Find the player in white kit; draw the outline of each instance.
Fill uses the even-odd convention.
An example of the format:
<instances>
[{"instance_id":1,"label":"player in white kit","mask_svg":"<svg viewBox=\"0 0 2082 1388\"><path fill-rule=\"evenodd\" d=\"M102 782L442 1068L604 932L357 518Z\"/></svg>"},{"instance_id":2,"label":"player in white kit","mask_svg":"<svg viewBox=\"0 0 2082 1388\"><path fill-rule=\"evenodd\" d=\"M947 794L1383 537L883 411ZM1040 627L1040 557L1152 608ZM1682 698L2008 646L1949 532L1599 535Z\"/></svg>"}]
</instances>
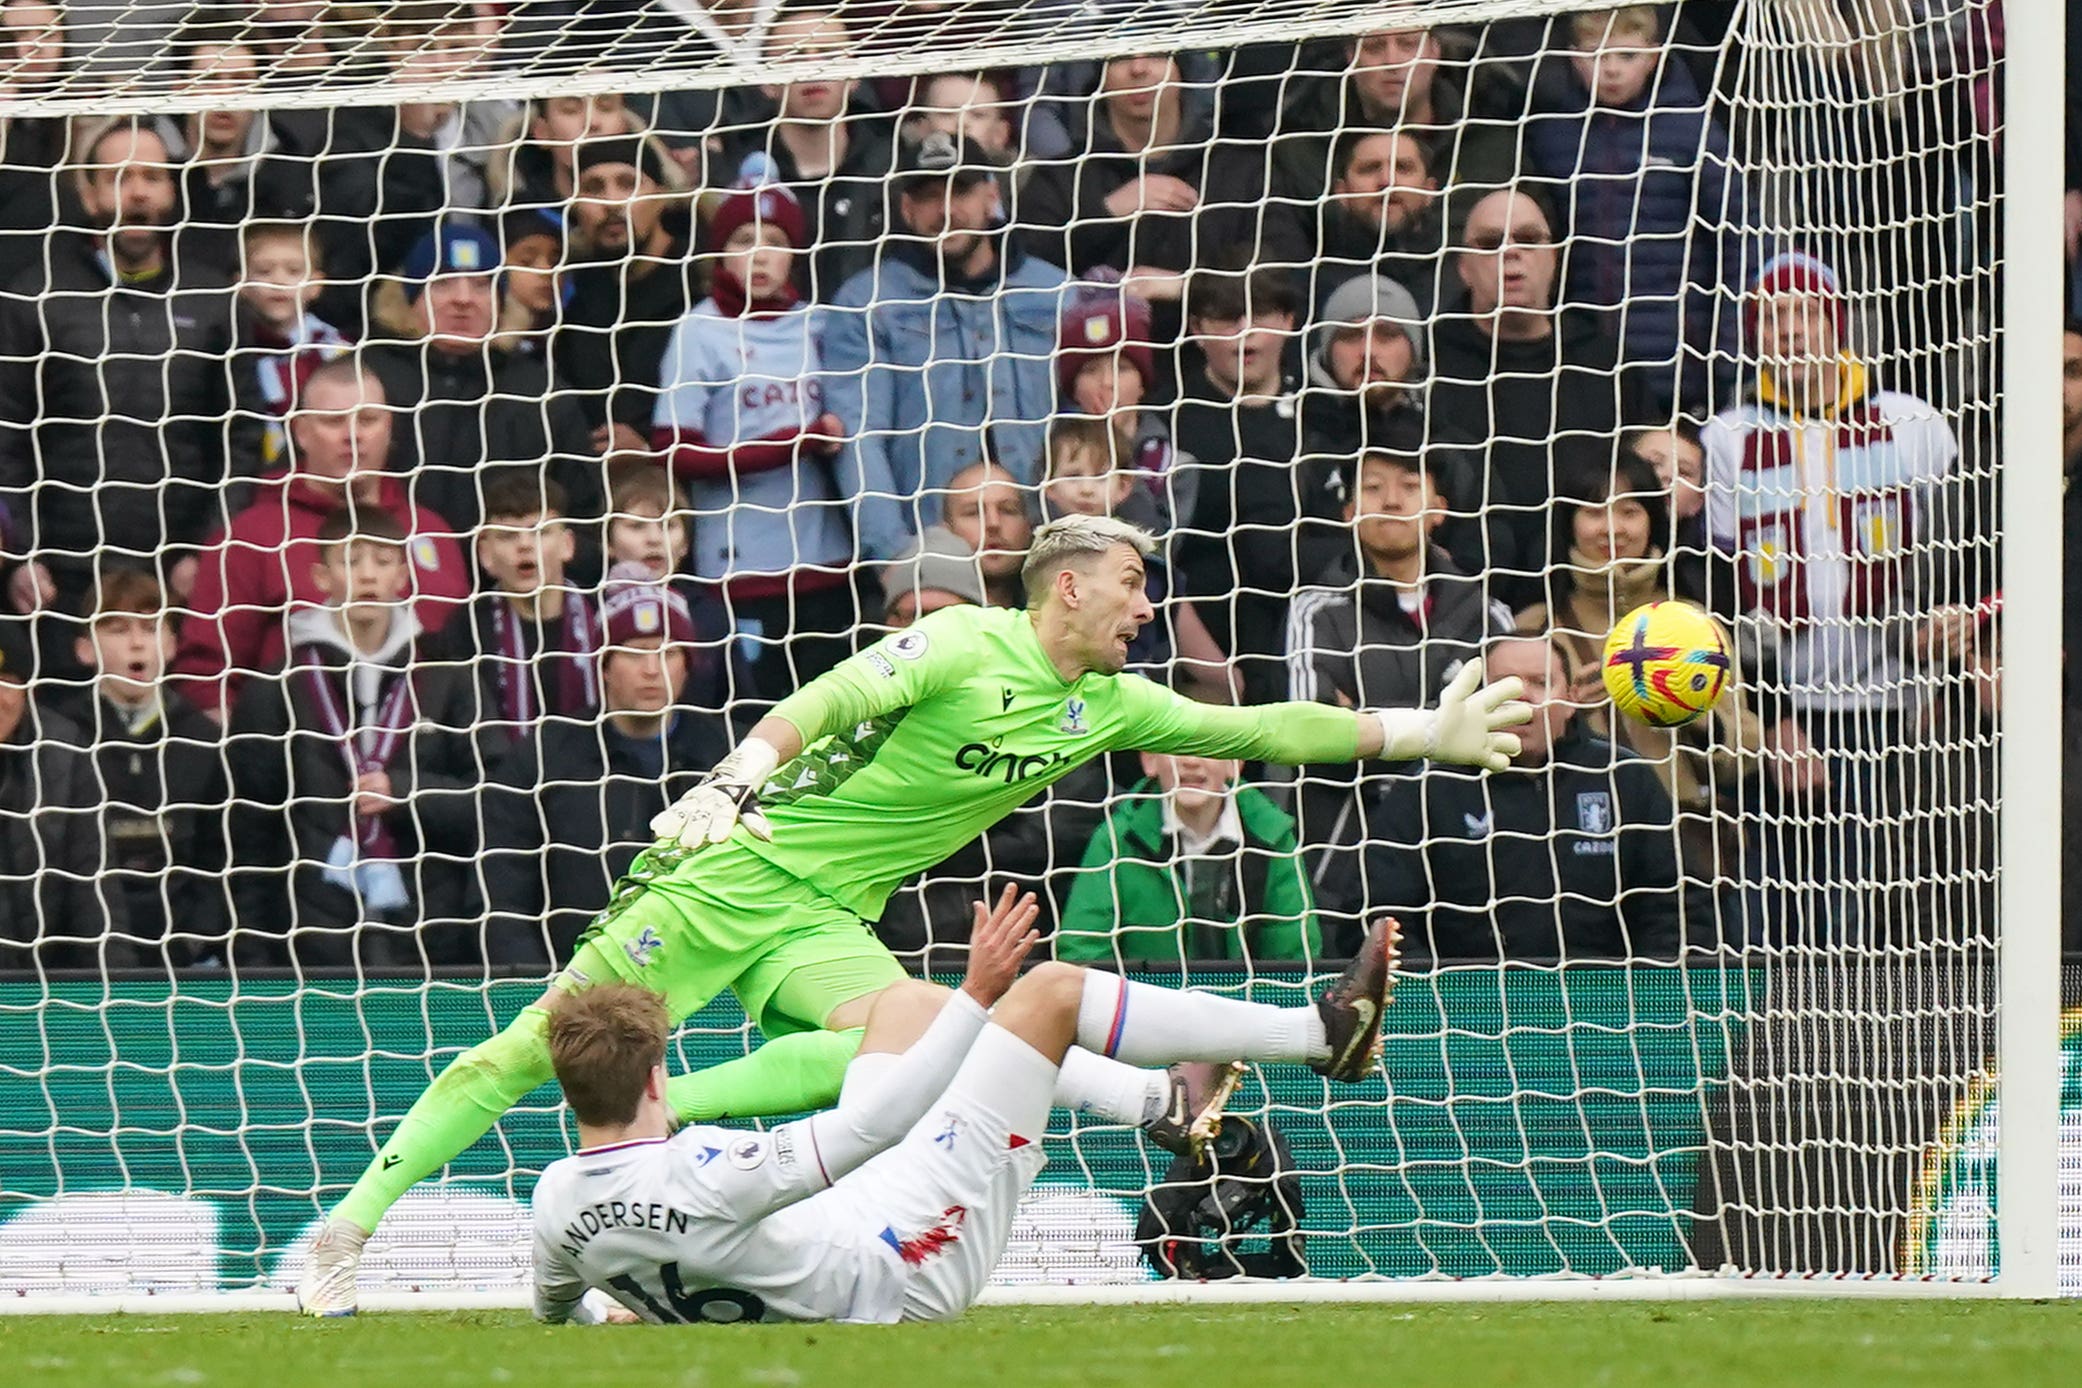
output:
<instances>
[{"instance_id":1,"label":"player in white kit","mask_svg":"<svg viewBox=\"0 0 2082 1388\"><path fill-rule=\"evenodd\" d=\"M552 1062L578 1123L581 1150L547 1168L534 1193L535 1314L544 1321L590 1320L583 1294L596 1287L641 1319L658 1323L827 1320L876 1323L949 1318L974 1303L1002 1253L1019 1198L1043 1166L1042 1143L1060 1064L1074 1045L1134 1066L1235 1059L1300 1062L1337 1079L1371 1072L1400 937L1393 921L1376 924L1359 956L1312 1007L1285 1009L1133 982L1059 963L1045 963L1012 981L1033 942L1036 905L1008 891L991 913L978 906L966 981L951 995L916 984L879 1000L835 1109L761 1133L698 1125L672 1134L664 1091L667 1012L654 992L608 983L561 998L547 1028Z\"/></svg>"}]
</instances>

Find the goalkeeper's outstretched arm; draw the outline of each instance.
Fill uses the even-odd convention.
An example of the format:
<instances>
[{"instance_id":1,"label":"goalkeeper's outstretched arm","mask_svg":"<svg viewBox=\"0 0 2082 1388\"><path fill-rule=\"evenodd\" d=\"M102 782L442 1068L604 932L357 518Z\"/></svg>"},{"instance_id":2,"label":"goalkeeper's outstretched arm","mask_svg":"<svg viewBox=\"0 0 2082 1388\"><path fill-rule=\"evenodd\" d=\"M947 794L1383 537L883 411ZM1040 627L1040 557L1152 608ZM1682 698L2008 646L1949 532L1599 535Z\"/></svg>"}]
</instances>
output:
<instances>
[{"instance_id":1,"label":"goalkeeper's outstretched arm","mask_svg":"<svg viewBox=\"0 0 2082 1388\"><path fill-rule=\"evenodd\" d=\"M1196 703L1146 680L1131 680L1139 716L1125 732L1121 746L1138 750L1245 759L1295 765L1380 758L1399 761L1427 759L1500 771L1519 750L1519 738L1507 730L1529 721L1533 710L1519 698L1523 686L1515 676L1484 686L1480 664L1470 661L1447 687L1435 709L1348 710L1311 702L1291 702L1236 708Z\"/></svg>"}]
</instances>

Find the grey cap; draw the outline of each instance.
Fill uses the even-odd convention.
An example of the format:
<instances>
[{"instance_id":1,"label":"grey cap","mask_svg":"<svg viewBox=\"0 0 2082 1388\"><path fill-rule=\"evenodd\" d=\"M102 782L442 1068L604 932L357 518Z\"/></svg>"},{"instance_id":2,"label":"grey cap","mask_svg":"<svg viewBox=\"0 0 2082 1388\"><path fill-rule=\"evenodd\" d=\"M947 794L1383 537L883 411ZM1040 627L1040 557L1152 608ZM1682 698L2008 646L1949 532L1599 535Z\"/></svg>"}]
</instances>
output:
<instances>
[{"instance_id":1,"label":"grey cap","mask_svg":"<svg viewBox=\"0 0 2082 1388\"><path fill-rule=\"evenodd\" d=\"M1429 350L1426 323L1410 290L1391 278L1375 275L1360 275L1338 286L1326 299L1317 327L1315 348L1318 355L1326 351L1332 336L1344 329L1374 321L1389 321L1400 327L1412 345L1414 374L1420 380L1429 375Z\"/></svg>"},{"instance_id":2,"label":"grey cap","mask_svg":"<svg viewBox=\"0 0 2082 1388\"><path fill-rule=\"evenodd\" d=\"M986 603L984 583L975 553L961 538L942 525L927 527L912 550L886 567L882 577L886 612L901 595L929 590L943 592L980 607Z\"/></svg>"},{"instance_id":3,"label":"grey cap","mask_svg":"<svg viewBox=\"0 0 2082 1388\"><path fill-rule=\"evenodd\" d=\"M914 140L901 140L897 150L893 178L900 190L907 190L917 183L935 179L951 181L957 190L996 176L1003 170L1004 161L965 135L953 135L935 129Z\"/></svg>"}]
</instances>

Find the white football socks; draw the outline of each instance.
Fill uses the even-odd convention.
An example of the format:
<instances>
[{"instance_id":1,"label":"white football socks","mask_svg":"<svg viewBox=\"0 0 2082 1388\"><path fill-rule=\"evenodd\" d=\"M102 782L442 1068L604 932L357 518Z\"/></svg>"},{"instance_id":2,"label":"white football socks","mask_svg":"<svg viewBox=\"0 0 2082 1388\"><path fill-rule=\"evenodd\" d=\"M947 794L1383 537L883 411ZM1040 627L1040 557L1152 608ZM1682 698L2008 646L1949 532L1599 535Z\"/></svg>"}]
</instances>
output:
<instances>
[{"instance_id":1,"label":"white football socks","mask_svg":"<svg viewBox=\"0 0 2082 1388\"><path fill-rule=\"evenodd\" d=\"M1320 1014L1312 1006L1284 1009L1196 992L1131 982L1107 973L1087 972L1078 1016L1077 1041L1081 1047L1132 1066L1160 1066L1182 1061L1304 1062L1329 1056Z\"/></svg>"},{"instance_id":2,"label":"white football socks","mask_svg":"<svg viewBox=\"0 0 2082 1388\"><path fill-rule=\"evenodd\" d=\"M1161 1115L1169 1102L1170 1084L1168 1075L1162 1070L1141 1069L1097 1055L1081 1047L1071 1047L1064 1056L1053 1093L1056 1105L1080 1114L1139 1127Z\"/></svg>"}]
</instances>

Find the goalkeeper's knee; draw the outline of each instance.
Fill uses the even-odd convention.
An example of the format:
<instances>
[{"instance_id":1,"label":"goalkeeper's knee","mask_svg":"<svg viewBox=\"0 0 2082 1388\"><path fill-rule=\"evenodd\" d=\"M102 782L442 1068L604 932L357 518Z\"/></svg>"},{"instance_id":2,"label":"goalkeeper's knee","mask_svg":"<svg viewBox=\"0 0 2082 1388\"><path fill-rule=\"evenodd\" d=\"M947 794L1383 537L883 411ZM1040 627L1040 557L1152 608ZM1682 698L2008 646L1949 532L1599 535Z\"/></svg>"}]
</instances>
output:
<instances>
[{"instance_id":1,"label":"goalkeeper's knee","mask_svg":"<svg viewBox=\"0 0 2082 1388\"><path fill-rule=\"evenodd\" d=\"M486 1110L502 1112L554 1077L546 1040L547 1009L530 1005L498 1033L460 1055L443 1076L457 1094Z\"/></svg>"}]
</instances>

